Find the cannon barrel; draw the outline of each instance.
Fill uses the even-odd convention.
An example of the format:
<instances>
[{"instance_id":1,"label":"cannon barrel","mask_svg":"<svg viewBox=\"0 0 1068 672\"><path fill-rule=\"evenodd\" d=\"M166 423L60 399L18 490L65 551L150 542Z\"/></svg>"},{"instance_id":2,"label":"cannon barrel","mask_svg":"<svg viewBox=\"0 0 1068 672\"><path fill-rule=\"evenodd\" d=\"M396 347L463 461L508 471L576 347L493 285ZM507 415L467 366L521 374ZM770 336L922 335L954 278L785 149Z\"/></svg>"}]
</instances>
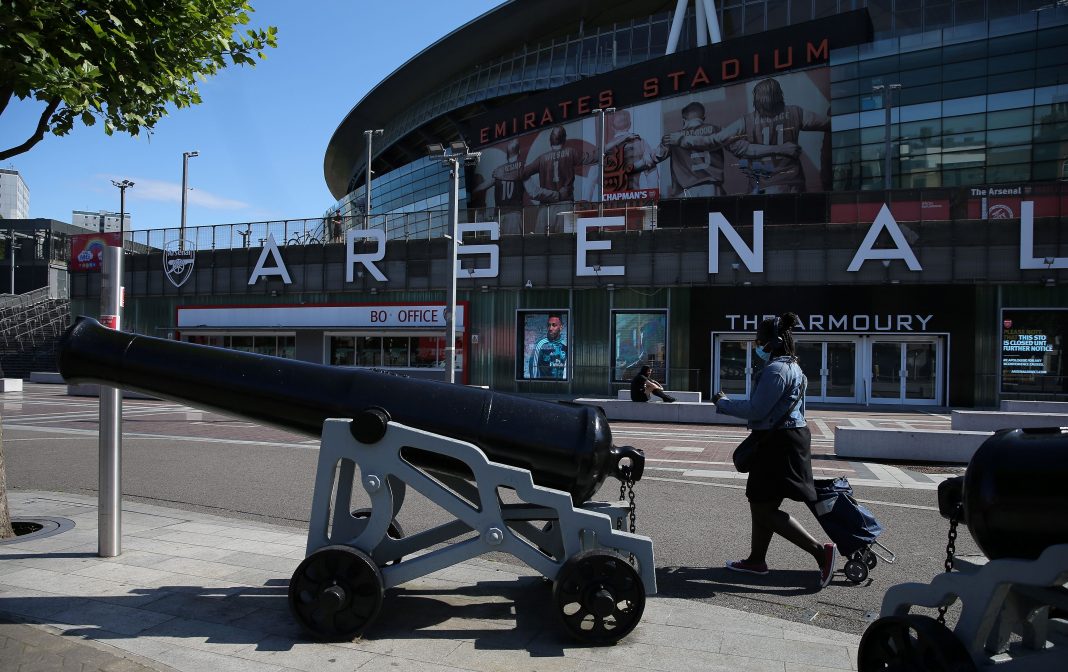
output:
<instances>
[{"instance_id":1,"label":"cannon barrel","mask_svg":"<svg viewBox=\"0 0 1068 672\"><path fill-rule=\"evenodd\" d=\"M964 476L946 480L938 488L939 510L944 517L950 517L960 503L963 519L980 549L990 559L1008 558L1035 559L1049 546L1068 543L1068 449L1068 429L1053 428L1001 430L985 441L971 459Z\"/></svg>"},{"instance_id":2,"label":"cannon barrel","mask_svg":"<svg viewBox=\"0 0 1068 672\"><path fill-rule=\"evenodd\" d=\"M610 428L601 408L548 402L458 385L409 378L359 369L335 367L133 334L105 328L92 318L79 317L63 336L58 349L59 369L66 381L99 383L132 390L317 437L327 418L351 418L372 406L386 410L396 422L475 444L494 461L529 470L536 484L569 492L576 503L588 501L608 475L618 475L618 449L613 448ZM447 472L456 465L422 462L417 466ZM635 475L641 475L641 456L630 454ZM435 456L415 450L421 461L433 461Z\"/></svg>"}]
</instances>

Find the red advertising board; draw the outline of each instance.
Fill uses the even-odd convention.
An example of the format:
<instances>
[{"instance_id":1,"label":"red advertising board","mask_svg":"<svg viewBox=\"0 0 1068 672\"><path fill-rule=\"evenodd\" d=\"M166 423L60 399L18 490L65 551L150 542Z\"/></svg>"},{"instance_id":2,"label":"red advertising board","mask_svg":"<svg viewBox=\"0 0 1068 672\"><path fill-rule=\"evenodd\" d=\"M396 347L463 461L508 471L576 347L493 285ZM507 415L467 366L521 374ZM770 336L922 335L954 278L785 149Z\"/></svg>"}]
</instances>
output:
<instances>
[{"instance_id":1,"label":"red advertising board","mask_svg":"<svg viewBox=\"0 0 1068 672\"><path fill-rule=\"evenodd\" d=\"M71 257L69 261L69 270L73 272L80 271L101 271L104 246L121 246L121 234L117 232L110 233L93 233L74 235L70 237L71 245Z\"/></svg>"}]
</instances>

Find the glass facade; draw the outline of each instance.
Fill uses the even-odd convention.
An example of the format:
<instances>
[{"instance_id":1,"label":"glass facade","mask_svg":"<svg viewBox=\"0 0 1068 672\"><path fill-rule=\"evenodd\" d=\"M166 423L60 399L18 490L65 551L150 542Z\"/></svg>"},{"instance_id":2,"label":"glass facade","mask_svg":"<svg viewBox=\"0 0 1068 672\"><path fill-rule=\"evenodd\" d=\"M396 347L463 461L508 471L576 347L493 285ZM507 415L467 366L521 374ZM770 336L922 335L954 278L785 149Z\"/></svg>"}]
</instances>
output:
<instances>
[{"instance_id":1,"label":"glass facade","mask_svg":"<svg viewBox=\"0 0 1068 672\"><path fill-rule=\"evenodd\" d=\"M408 369L445 368L445 339L439 336L355 335L327 335L326 353L329 365L387 369ZM456 343L456 371L462 371L463 355L462 338L458 337Z\"/></svg>"},{"instance_id":2,"label":"glass facade","mask_svg":"<svg viewBox=\"0 0 1068 672\"><path fill-rule=\"evenodd\" d=\"M291 333L287 334L265 334L261 333L251 334L207 334L200 333L183 335L182 340L191 343L231 349L240 351L292 359L295 355L295 335Z\"/></svg>"},{"instance_id":3,"label":"glass facade","mask_svg":"<svg viewBox=\"0 0 1068 672\"><path fill-rule=\"evenodd\" d=\"M892 95L891 164L894 188L959 186L1067 179L1068 148L1065 144L1068 111L1068 7L1044 1L1030 0L728 0L717 4L724 40L753 34L868 6L875 32L874 42L831 53L833 190L883 189L887 130L882 95L873 91L875 85L902 84ZM478 66L439 86L387 126L382 148L435 119L475 103L547 89L663 56L670 28L670 10L601 26L576 26L574 31L520 46L512 52ZM442 210L448 208L449 170L426 157L376 177L372 182L373 214ZM352 192L337 204L346 216L363 212L364 189L353 180ZM696 47L692 4L680 36L679 51ZM461 205L466 204L468 195L461 179Z\"/></svg>"}]
</instances>

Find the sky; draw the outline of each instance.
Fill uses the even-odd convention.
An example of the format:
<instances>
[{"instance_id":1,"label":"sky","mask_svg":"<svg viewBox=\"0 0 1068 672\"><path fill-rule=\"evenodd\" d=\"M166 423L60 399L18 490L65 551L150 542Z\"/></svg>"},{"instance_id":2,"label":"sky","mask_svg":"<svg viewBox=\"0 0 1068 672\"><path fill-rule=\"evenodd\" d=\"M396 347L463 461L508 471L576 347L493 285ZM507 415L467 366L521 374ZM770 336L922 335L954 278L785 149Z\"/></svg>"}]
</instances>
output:
<instances>
[{"instance_id":1,"label":"sky","mask_svg":"<svg viewBox=\"0 0 1068 672\"><path fill-rule=\"evenodd\" d=\"M254 67L229 67L199 86L203 102L195 107L175 110L158 122L153 132L134 138L124 134L105 135L101 122L92 127L77 125L66 137L48 136L28 152L0 162L0 167L19 170L30 192L30 217L70 221L73 210L119 211L119 191L110 180L130 179L136 185L126 190L126 211L131 214L132 229L178 227L181 215L182 153L196 150L200 155L189 160L187 226L319 217L334 203L323 176L323 160L329 139L346 114L381 80L430 44L497 5L503 0L311 0L253 0L250 27L277 26L279 45ZM18 145L31 134L44 105L35 101L13 102L0 118L0 146Z\"/></svg>"}]
</instances>

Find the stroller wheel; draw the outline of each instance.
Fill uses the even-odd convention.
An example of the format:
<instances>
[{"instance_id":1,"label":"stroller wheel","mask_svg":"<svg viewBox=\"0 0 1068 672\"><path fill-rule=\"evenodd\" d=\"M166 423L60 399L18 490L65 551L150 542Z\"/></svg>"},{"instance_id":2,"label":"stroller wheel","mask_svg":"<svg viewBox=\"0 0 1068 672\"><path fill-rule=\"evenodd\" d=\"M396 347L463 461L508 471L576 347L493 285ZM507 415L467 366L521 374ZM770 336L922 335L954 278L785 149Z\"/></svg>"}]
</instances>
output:
<instances>
[{"instance_id":1,"label":"stroller wheel","mask_svg":"<svg viewBox=\"0 0 1068 672\"><path fill-rule=\"evenodd\" d=\"M864 553L864 559L868 569L873 569L877 566L878 562L878 558L876 554L870 549L865 549L863 553Z\"/></svg>"},{"instance_id":2,"label":"stroller wheel","mask_svg":"<svg viewBox=\"0 0 1068 672\"><path fill-rule=\"evenodd\" d=\"M844 572L847 578L853 583L858 584L867 579L869 574L868 566L864 562L856 560L849 560L844 567Z\"/></svg>"}]
</instances>

